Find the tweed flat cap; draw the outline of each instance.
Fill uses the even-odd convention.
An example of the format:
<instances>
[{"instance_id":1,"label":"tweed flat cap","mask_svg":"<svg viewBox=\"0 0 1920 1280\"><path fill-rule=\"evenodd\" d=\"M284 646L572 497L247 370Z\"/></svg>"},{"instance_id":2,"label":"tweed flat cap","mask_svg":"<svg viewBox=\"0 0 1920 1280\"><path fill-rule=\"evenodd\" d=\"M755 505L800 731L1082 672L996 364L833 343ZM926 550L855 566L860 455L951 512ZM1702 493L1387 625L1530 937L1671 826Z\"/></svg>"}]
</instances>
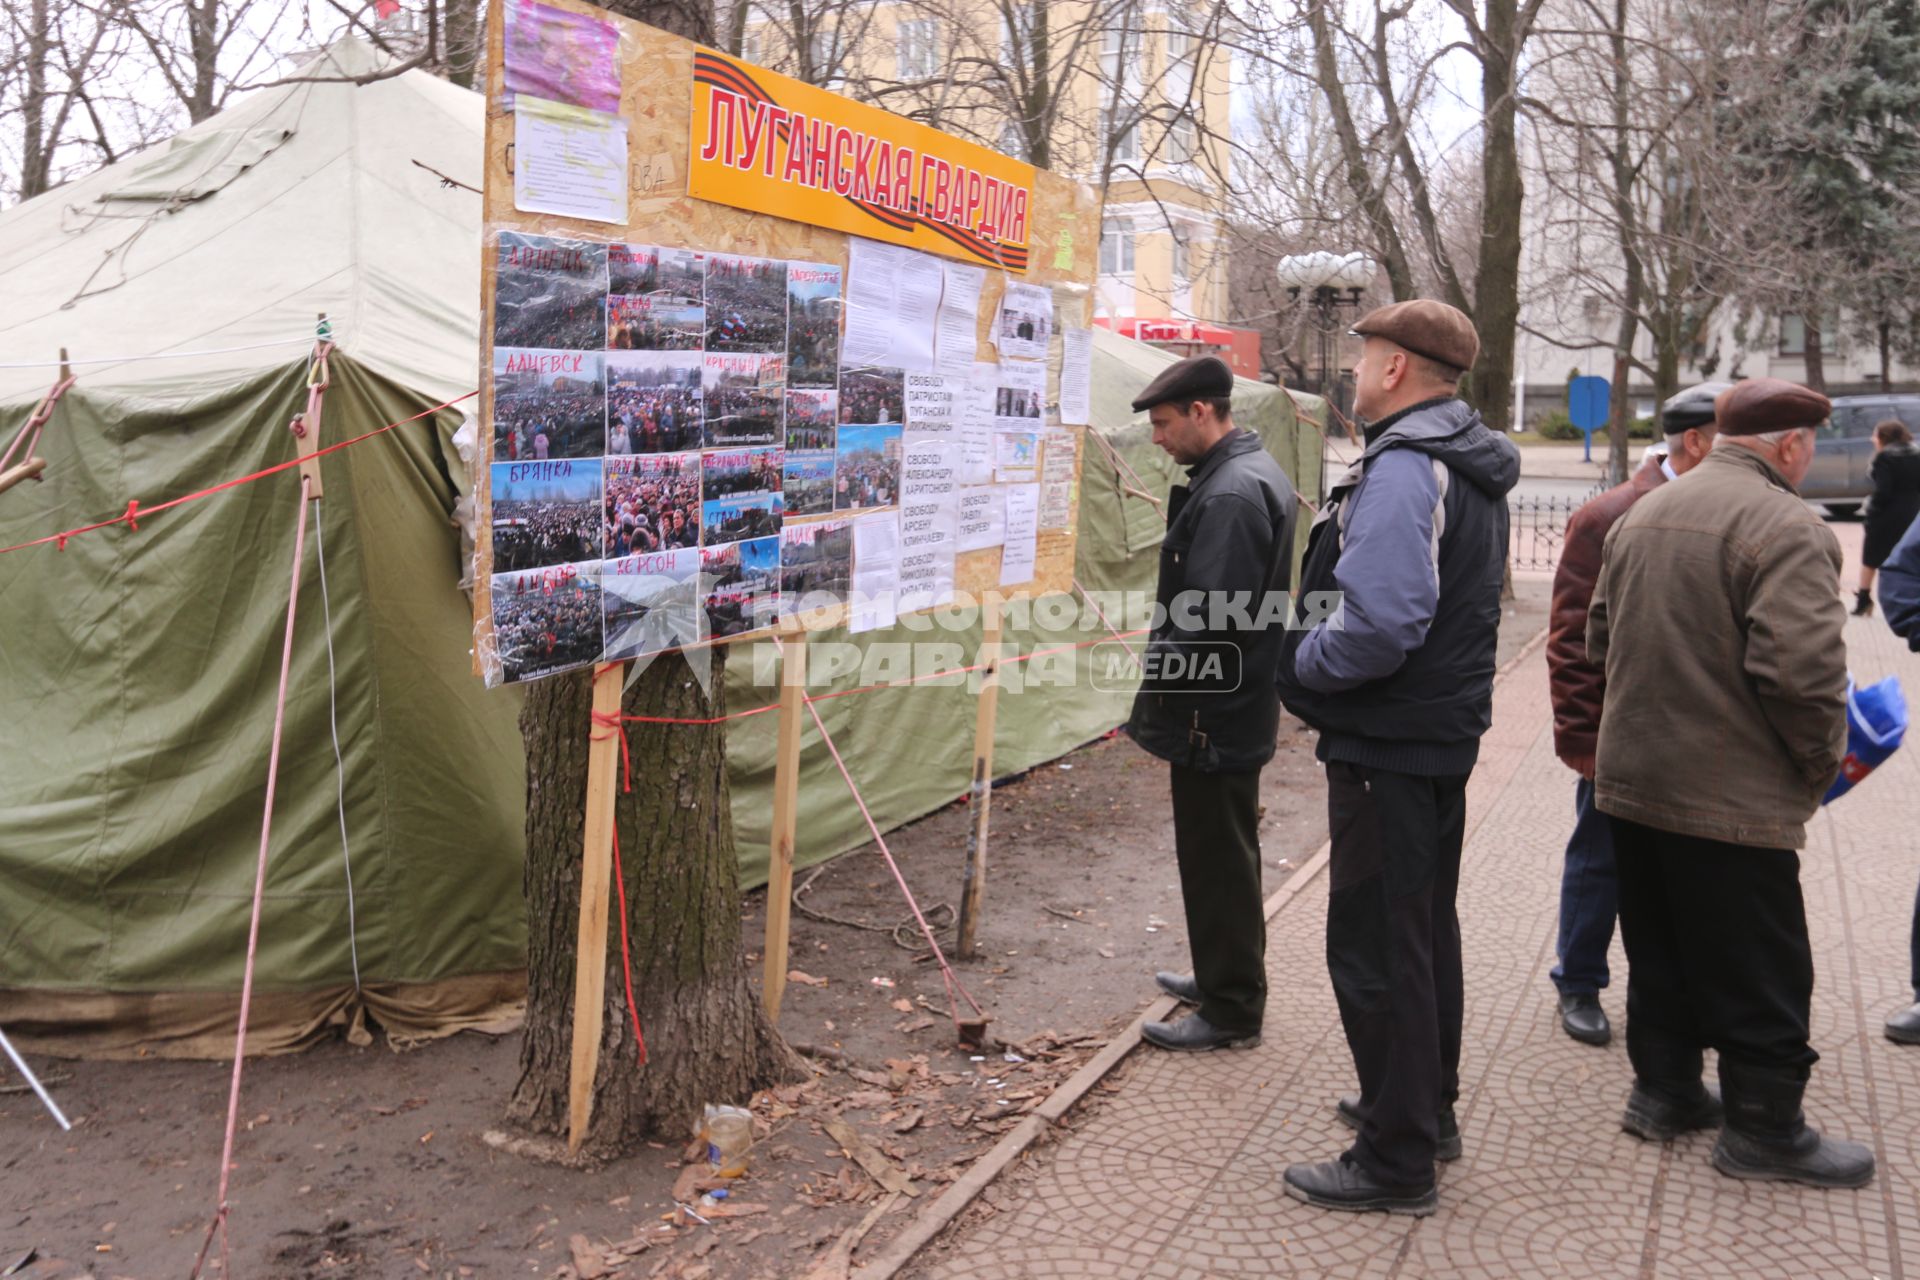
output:
<instances>
[{"instance_id":1,"label":"tweed flat cap","mask_svg":"<svg viewBox=\"0 0 1920 1280\"><path fill-rule=\"evenodd\" d=\"M1232 396L1233 374L1226 363L1214 356L1197 356L1181 360L1163 370L1132 402L1133 411L1143 411L1164 403L1189 403L1195 400Z\"/></svg>"},{"instance_id":2,"label":"tweed flat cap","mask_svg":"<svg viewBox=\"0 0 1920 1280\"><path fill-rule=\"evenodd\" d=\"M1800 385L1781 379L1760 377L1740 381L1721 393L1715 401L1715 415L1722 435L1747 436L1804 427L1817 427L1830 416L1831 402L1826 396Z\"/></svg>"},{"instance_id":3,"label":"tweed flat cap","mask_svg":"<svg viewBox=\"0 0 1920 1280\"><path fill-rule=\"evenodd\" d=\"M1354 335L1378 337L1431 360L1462 370L1471 369L1479 352L1479 340L1471 319L1455 307L1435 300L1413 299L1392 304L1373 310L1356 322L1350 332Z\"/></svg>"},{"instance_id":4,"label":"tweed flat cap","mask_svg":"<svg viewBox=\"0 0 1920 1280\"><path fill-rule=\"evenodd\" d=\"M1722 381L1708 381L1682 390L1664 402L1662 413L1663 434L1679 434L1689 429L1704 427L1714 422L1717 398L1734 384Z\"/></svg>"}]
</instances>

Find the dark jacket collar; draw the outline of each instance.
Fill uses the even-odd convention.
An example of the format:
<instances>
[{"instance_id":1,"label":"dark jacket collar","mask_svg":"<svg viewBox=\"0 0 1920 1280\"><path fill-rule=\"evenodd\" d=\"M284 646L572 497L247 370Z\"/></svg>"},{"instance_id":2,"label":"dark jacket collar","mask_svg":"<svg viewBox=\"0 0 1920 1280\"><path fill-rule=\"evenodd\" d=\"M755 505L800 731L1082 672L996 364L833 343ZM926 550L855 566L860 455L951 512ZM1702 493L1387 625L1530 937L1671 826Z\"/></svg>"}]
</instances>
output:
<instances>
[{"instance_id":1,"label":"dark jacket collar","mask_svg":"<svg viewBox=\"0 0 1920 1280\"><path fill-rule=\"evenodd\" d=\"M1771 461L1755 450L1737 445L1717 446L1704 457L1699 465L1703 466L1711 464L1745 468L1761 475L1770 483L1798 497L1797 487L1790 483Z\"/></svg>"},{"instance_id":2,"label":"dark jacket collar","mask_svg":"<svg viewBox=\"0 0 1920 1280\"><path fill-rule=\"evenodd\" d=\"M1197 486L1204 477L1220 467L1227 458L1261 447L1257 438L1251 432L1235 427L1223 436L1199 461L1188 468L1189 486Z\"/></svg>"}]
</instances>

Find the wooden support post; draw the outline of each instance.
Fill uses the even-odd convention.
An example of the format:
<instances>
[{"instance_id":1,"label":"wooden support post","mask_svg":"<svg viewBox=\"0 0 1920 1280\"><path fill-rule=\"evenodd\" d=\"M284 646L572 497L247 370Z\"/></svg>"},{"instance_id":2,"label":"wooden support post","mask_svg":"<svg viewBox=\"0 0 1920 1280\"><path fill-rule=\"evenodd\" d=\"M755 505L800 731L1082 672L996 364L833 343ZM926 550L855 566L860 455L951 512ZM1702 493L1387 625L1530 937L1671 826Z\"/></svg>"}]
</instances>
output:
<instances>
[{"instance_id":1,"label":"wooden support post","mask_svg":"<svg viewBox=\"0 0 1920 1280\"><path fill-rule=\"evenodd\" d=\"M962 958L975 958L978 953L977 939L986 879L990 805L993 775L992 762L999 682L1001 626L999 598L989 593L984 599L983 652L987 655L978 699L973 766L969 798L971 821L968 831L967 852L958 917L956 952Z\"/></svg>"},{"instance_id":2,"label":"wooden support post","mask_svg":"<svg viewBox=\"0 0 1920 1280\"><path fill-rule=\"evenodd\" d=\"M332 345L324 336L329 330L325 313L319 313L317 330L322 336L316 342L313 365L308 378L309 399L304 417L304 435L298 442L298 452L304 454L313 453L321 447L321 431L325 393L330 383L330 370L327 361ZM323 497L320 462L318 458L308 458L300 463L300 474L310 484L309 497L315 501Z\"/></svg>"},{"instance_id":3,"label":"wooden support post","mask_svg":"<svg viewBox=\"0 0 1920 1280\"><path fill-rule=\"evenodd\" d=\"M0 473L0 493L29 478L39 478L47 465L44 458L33 457Z\"/></svg>"},{"instance_id":4,"label":"wooden support post","mask_svg":"<svg viewBox=\"0 0 1920 1280\"><path fill-rule=\"evenodd\" d=\"M787 973L797 808L797 792L804 691L807 677L806 632L794 630L784 639L775 764L762 998L770 1020L778 1021Z\"/></svg>"},{"instance_id":5,"label":"wooden support post","mask_svg":"<svg viewBox=\"0 0 1920 1280\"><path fill-rule=\"evenodd\" d=\"M612 846L619 757L619 728L599 722L619 715L627 664L611 663L594 667L593 721L589 748L573 1022L569 1106L569 1151L577 1154L588 1128L603 1028Z\"/></svg>"}]
</instances>

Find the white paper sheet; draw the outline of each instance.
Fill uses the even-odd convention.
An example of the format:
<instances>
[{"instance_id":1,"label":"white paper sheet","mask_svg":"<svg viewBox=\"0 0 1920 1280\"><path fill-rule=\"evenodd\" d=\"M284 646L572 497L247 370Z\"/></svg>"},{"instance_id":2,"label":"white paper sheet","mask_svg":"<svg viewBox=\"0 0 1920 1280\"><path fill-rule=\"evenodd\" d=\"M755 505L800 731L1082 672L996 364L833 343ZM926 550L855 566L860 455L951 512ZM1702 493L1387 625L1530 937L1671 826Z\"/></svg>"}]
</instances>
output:
<instances>
[{"instance_id":1,"label":"white paper sheet","mask_svg":"<svg viewBox=\"0 0 1920 1280\"><path fill-rule=\"evenodd\" d=\"M846 326L842 344L843 365L878 365L918 372L933 372L935 330L944 276L941 260L930 255L855 237L849 240L849 265L845 297Z\"/></svg>"},{"instance_id":2,"label":"white paper sheet","mask_svg":"<svg viewBox=\"0 0 1920 1280\"><path fill-rule=\"evenodd\" d=\"M997 365L998 391L996 401L996 429L1039 431L1043 422L1047 372L1045 364L1013 361Z\"/></svg>"},{"instance_id":3,"label":"white paper sheet","mask_svg":"<svg viewBox=\"0 0 1920 1280\"><path fill-rule=\"evenodd\" d=\"M854 557L851 606L848 625L850 633L859 633L890 626L895 622L899 570L899 521L897 511L890 510L859 517L854 520Z\"/></svg>"},{"instance_id":4,"label":"white paper sheet","mask_svg":"<svg viewBox=\"0 0 1920 1280\"><path fill-rule=\"evenodd\" d=\"M1038 526L1039 484L1021 484L1002 488L1006 512L1005 538L1000 579L1000 586L1014 586L1030 582L1034 578Z\"/></svg>"},{"instance_id":5,"label":"white paper sheet","mask_svg":"<svg viewBox=\"0 0 1920 1280\"><path fill-rule=\"evenodd\" d=\"M1074 432L1057 430L1045 432L1042 443L1041 496L1039 523L1042 528L1063 528L1070 524L1077 445L1077 438Z\"/></svg>"},{"instance_id":6,"label":"white paper sheet","mask_svg":"<svg viewBox=\"0 0 1920 1280\"><path fill-rule=\"evenodd\" d=\"M963 454L960 463L962 484L986 484L992 481L994 412L998 384L996 363L979 362L974 364L962 401L959 428Z\"/></svg>"},{"instance_id":7,"label":"white paper sheet","mask_svg":"<svg viewBox=\"0 0 1920 1280\"><path fill-rule=\"evenodd\" d=\"M977 353L979 305L986 275L985 269L947 261L943 266L944 280L937 322L935 371L962 377L969 374Z\"/></svg>"},{"instance_id":8,"label":"white paper sheet","mask_svg":"<svg viewBox=\"0 0 1920 1280\"><path fill-rule=\"evenodd\" d=\"M1067 328L1062 331L1063 341L1063 357L1059 393L1059 421L1065 425L1088 425L1090 420L1092 332L1089 328Z\"/></svg>"},{"instance_id":9,"label":"white paper sheet","mask_svg":"<svg viewBox=\"0 0 1920 1280\"><path fill-rule=\"evenodd\" d=\"M958 517L957 446L950 441L928 440L909 446L904 460L900 536L899 593L896 608L901 614L949 604L954 594L954 563Z\"/></svg>"},{"instance_id":10,"label":"white paper sheet","mask_svg":"<svg viewBox=\"0 0 1920 1280\"><path fill-rule=\"evenodd\" d=\"M529 97L523 93L515 98L514 206L519 211L549 213L623 225L628 221L627 126L622 118L593 110Z\"/></svg>"},{"instance_id":11,"label":"white paper sheet","mask_svg":"<svg viewBox=\"0 0 1920 1280\"><path fill-rule=\"evenodd\" d=\"M904 386L905 410L905 446L910 449L917 441L930 439L957 442L959 438L961 414L969 386L967 379L928 373L907 373Z\"/></svg>"},{"instance_id":12,"label":"white paper sheet","mask_svg":"<svg viewBox=\"0 0 1920 1280\"><path fill-rule=\"evenodd\" d=\"M963 487L959 492L959 519L956 548L962 552L1001 546L1005 536L1005 508L1001 489L988 485Z\"/></svg>"},{"instance_id":13,"label":"white paper sheet","mask_svg":"<svg viewBox=\"0 0 1920 1280\"><path fill-rule=\"evenodd\" d=\"M1003 294L993 330L995 345L1002 355L1024 359L1042 360L1046 358L1054 322L1052 292L1047 287L1009 281Z\"/></svg>"}]
</instances>

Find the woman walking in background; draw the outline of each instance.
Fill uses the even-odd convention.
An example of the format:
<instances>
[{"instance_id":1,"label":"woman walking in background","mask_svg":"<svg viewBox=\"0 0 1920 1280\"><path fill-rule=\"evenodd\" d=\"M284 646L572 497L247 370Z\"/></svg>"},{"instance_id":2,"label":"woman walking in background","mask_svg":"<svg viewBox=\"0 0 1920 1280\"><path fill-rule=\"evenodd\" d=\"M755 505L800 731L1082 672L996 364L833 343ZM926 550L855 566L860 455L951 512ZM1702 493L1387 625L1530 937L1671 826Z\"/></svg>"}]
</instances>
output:
<instances>
[{"instance_id":1,"label":"woman walking in background","mask_svg":"<svg viewBox=\"0 0 1920 1280\"><path fill-rule=\"evenodd\" d=\"M1874 490L1867 510L1862 567L1854 614L1865 617L1873 612L1872 585L1876 573L1920 511L1920 452L1907 425L1891 418L1877 424L1874 430L1875 451L1870 470Z\"/></svg>"}]
</instances>

